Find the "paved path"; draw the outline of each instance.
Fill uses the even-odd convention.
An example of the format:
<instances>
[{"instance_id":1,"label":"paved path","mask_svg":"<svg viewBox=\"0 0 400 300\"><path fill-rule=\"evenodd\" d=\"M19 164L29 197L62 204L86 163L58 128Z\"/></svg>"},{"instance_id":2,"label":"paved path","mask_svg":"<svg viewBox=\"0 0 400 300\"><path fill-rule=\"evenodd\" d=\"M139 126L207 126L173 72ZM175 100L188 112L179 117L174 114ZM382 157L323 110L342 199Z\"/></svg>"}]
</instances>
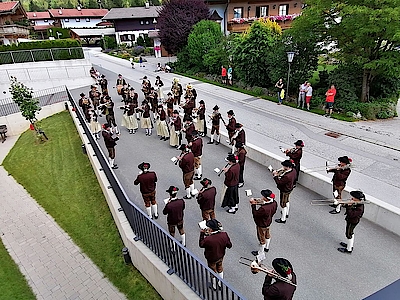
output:
<instances>
[{"instance_id":1,"label":"paved path","mask_svg":"<svg viewBox=\"0 0 400 300\"><path fill-rule=\"evenodd\" d=\"M318 300L323 299L360 299L369 295L399 278L400 272L392 266L400 264L400 238L363 219L356 231L355 249L352 255L341 254L336 249L344 238L344 215L329 215L330 207L310 206L308 201L322 197L299 185L291 195L291 215L287 224L281 225L274 222L271 226L272 235L271 248L266 259L270 263L274 257L286 257L291 261L298 276L299 285L296 294L296 299ZM163 205L161 200L166 197L165 191L169 185L177 185L181 190L179 196L184 195L180 169L171 163L170 158L177 155L178 151L169 147L168 143L160 141L154 133L150 138L145 136L142 130L131 136L121 127L121 136L116 149L119 168L115 172L131 200L143 208L143 202L137 188L131 184L136 177L138 164L148 160L158 175L157 196L161 209ZM251 275L250 270L237 262L240 256L251 258L250 252L257 248L255 228L243 189L240 189L240 210L234 215L227 214L218 204L216 210L217 219L221 221L232 240L233 248L228 251L224 261L225 279L248 299L260 299L260 292L264 275ZM297 127L285 128L282 118L271 116L266 117L260 112L233 102L237 98L251 99L249 95L225 94L225 90L193 81L200 99L204 99L210 110L214 102L222 107L222 113L231 108L239 115L240 122L246 115L246 129L249 141L269 150L275 146L279 152L278 145L283 138L288 142L281 144L289 146L296 138L286 132ZM94 63L103 65L101 70L110 81L110 91L117 107L121 103L115 91L111 87L118 73L122 73L136 89L140 90L140 77L146 75L154 82L155 74L150 67L131 70L128 62L100 57L92 57ZM187 234L187 248L204 261L203 251L198 247L198 223L201 218L197 202L193 199L186 201L185 220L185 230ZM246 161L245 188L252 190L255 195L262 189L269 188L277 194L276 186L264 166L250 160ZM219 193L223 179L211 171L216 167L221 168L225 163L224 159L228 151L227 147L204 144L203 175L211 178ZM160 73L168 91L169 78L175 75ZM72 91L77 100L81 91L87 92L89 87ZM156 221L166 229L166 218L162 216ZM120 124L122 114L120 109L116 109L116 119ZM309 145L306 153L307 165L310 152ZM99 143L105 152L104 143L101 139ZM188 82L188 78L180 77L182 82ZM278 141L268 136L275 136ZM197 181L195 187L200 188Z\"/></svg>"},{"instance_id":2,"label":"paved path","mask_svg":"<svg viewBox=\"0 0 400 300\"><path fill-rule=\"evenodd\" d=\"M0 167L0 234L4 245L27 279L28 283L38 299L63 299L127 299L104 276L94 263L76 246L67 233L62 230L50 215L46 213L26 191L23 187L12 178L3 167ZM2 161L18 137L9 137L6 142L0 145L0 161Z\"/></svg>"}]
</instances>

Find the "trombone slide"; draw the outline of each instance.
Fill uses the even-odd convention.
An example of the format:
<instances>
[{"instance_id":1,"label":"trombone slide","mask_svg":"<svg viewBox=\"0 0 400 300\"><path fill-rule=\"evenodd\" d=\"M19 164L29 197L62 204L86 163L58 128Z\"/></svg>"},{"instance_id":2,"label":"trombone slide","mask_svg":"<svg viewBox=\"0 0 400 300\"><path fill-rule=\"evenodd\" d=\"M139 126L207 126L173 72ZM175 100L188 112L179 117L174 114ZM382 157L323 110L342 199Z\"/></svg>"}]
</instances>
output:
<instances>
[{"instance_id":1,"label":"trombone slide","mask_svg":"<svg viewBox=\"0 0 400 300\"><path fill-rule=\"evenodd\" d=\"M256 260L251 260L247 258L243 257L240 257L239 262L240 263L242 264L250 267L253 274L254 273L255 274L261 271L274 278L278 280L282 281L291 285L297 287L297 285L287 278L283 277L276 273L273 269L271 270L267 269L266 267L262 267Z\"/></svg>"},{"instance_id":2,"label":"trombone slide","mask_svg":"<svg viewBox=\"0 0 400 300\"><path fill-rule=\"evenodd\" d=\"M313 200L311 201L311 205L315 206L334 205L340 205L338 204L346 205L351 204L349 205L356 204L368 204L372 203L369 201L363 200L365 201L353 201L350 199L316 199L318 200Z\"/></svg>"}]
</instances>

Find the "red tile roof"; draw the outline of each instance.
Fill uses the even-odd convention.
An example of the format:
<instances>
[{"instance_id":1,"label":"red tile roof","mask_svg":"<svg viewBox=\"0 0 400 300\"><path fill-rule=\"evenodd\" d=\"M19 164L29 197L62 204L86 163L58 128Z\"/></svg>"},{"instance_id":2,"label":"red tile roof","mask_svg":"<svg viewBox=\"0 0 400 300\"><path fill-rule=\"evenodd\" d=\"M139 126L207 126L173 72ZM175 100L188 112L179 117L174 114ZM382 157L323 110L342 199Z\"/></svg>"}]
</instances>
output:
<instances>
[{"instance_id":1,"label":"red tile roof","mask_svg":"<svg viewBox=\"0 0 400 300\"><path fill-rule=\"evenodd\" d=\"M53 18L63 18L68 17L72 18L85 17L97 17L101 18L105 16L108 12L108 10L106 9L80 9L82 10L74 9L49 9L48 11Z\"/></svg>"},{"instance_id":2,"label":"red tile roof","mask_svg":"<svg viewBox=\"0 0 400 300\"><path fill-rule=\"evenodd\" d=\"M32 27L35 29L33 30L38 31L43 31L48 29L49 28L54 27L51 25L37 25Z\"/></svg>"},{"instance_id":3,"label":"red tile roof","mask_svg":"<svg viewBox=\"0 0 400 300\"><path fill-rule=\"evenodd\" d=\"M0 12L5 12L10 11L14 9L16 5L18 5L19 2L17 1L13 1L9 2L0 2Z\"/></svg>"},{"instance_id":4,"label":"red tile roof","mask_svg":"<svg viewBox=\"0 0 400 300\"><path fill-rule=\"evenodd\" d=\"M43 12L27 12L27 17L29 20L44 19L49 19L51 18L49 12L47 11Z\"/></svg>"}]
</instances>

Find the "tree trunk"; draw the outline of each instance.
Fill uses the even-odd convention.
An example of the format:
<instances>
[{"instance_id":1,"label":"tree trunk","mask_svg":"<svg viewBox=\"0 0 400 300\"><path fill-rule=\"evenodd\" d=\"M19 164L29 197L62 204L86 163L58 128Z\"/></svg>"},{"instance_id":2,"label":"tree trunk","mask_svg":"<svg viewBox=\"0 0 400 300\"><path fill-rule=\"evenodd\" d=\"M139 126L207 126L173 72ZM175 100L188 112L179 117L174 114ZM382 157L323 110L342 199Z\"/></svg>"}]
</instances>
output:
<instances>
[{"instance_id":1,"label":"tree trunk","mask_svg":"<svg viewBox=\"0 0 400 300\"><path fill-rule=\"evenodd\" d=\"M369 100L369 94L371 78L371 71L366 69L364 69L363 72L362 89L360 98L360 102L368 102Z\"/></svg>"}]
</instances>

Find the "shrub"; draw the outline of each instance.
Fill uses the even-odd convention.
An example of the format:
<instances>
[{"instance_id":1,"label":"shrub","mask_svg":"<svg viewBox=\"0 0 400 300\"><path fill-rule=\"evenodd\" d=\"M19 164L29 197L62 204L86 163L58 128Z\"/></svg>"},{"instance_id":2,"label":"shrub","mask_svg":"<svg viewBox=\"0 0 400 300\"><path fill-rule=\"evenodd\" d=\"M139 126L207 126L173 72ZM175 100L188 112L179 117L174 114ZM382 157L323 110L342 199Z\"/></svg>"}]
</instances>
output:
<instances>
[{"instance_id":1,"label":"shrub","mask_svg":"<svg viewBox=\"0 0 400 300\"><path fill-rule=\"evenodd\" d=\"M14 44L8 45L4 45L0 46L0 52L12 51L25 50L39 49L62 48L68 48L81 47L81 43L77 40L69 39L64 39L62 40L47 40L43 41L27 42L19 43L18 45Z\"/></svg>"},{"instance_id":2,"label":"shrub","mask_svg":"<svg viewBox=\"0 0 400 300\"><path fill-rule=\"evenodd\" d=\"M143 53L144 53L145 49L143 46L136 46L134 47L133 47L132 51L133 55L137 56Z\"/></svg>"},{"instance_id":3,"label":"shrub","mask_svg":"<svg viewBox=\"0 0 400 300\"><path fill-rule=\"evenodd\" d=\"M152 47L146 47L144 50L144 55L150 55L148 56L153 55L154 55L154 48Z\"/></svg>"}]
</instances>

